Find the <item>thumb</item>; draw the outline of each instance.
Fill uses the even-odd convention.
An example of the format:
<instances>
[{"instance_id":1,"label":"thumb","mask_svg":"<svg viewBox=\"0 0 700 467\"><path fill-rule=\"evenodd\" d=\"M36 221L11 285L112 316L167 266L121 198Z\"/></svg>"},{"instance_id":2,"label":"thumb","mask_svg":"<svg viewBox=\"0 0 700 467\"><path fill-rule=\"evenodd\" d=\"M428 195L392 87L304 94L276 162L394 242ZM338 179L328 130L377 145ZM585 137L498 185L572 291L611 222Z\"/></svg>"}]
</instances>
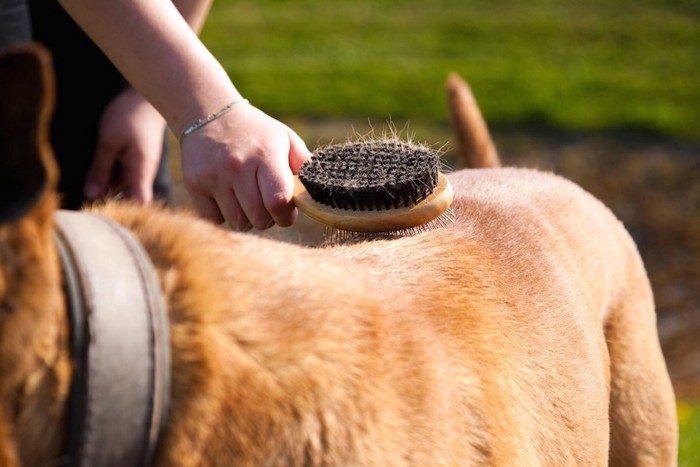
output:
<instances>
[{"instance_id":1,"label":"thumb","mask_svg":"<svg viewBox=\"0 0 700 467\"><path fill-rule=\"evenodd\" d=\"M90 199L94 199L103 195L106 191L109 184L117 157L117 154L115 150L106 145L98 143L95 156L89 170L83 190L86 197Z\"/></svg>"},{"instance_id":2,"label":"thumb","mask_svg":"<svg viewBox=\"0 0 700 467\"><path fill-rule=\"evenodd\" d=\"M293 173L296 174L305 162L311 159L312 155L304 142L293 130L289 129L290 150L289 153L289 166Z\"/></svg>"}]
</instances>

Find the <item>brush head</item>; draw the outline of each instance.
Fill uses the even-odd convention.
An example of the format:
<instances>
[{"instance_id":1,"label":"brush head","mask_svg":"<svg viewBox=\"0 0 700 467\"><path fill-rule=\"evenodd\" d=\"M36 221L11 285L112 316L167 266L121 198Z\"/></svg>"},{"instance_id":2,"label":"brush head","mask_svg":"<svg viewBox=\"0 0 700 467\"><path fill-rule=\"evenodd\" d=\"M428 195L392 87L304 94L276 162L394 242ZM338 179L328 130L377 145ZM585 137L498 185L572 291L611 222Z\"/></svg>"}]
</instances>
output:
<instances>
[{"instance_id":1,"label":"brush head","mask_svg":"<svg viewBox=\"0 0 700 467\"><path fill-rule=\"evenodd\" d=\"M315 156L300 169L295 189L295 202L301 211L310 217L333 228L356 232L385 232L412 229L431 222L444 213L452 202L453 194L448 181L439 171L441 153L429 147L395 139L352 142L324 147L316 151Z\"/></svg>"}]
</instances>

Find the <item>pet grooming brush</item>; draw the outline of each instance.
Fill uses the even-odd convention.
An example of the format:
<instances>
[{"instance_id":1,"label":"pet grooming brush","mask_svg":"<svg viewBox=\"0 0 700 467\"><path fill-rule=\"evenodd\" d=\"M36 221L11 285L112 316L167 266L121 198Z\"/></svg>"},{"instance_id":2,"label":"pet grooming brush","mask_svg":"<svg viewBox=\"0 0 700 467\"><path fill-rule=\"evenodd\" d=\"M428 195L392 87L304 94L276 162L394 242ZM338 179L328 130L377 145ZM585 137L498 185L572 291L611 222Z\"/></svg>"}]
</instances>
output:
<instances>
[{"instance_id":1,"label":"pet grooming brush","mask_svg":"<svg viewBox=\"0 0 700 467\"><path fill-rule=\"evenodd\" d=\"M299 171L296 181L294 199L298 208L309 217L327 226L334 240L344 240L355 237L359 234L362 238L402 236L415 234L452 223L452 212L448 209L453 199L452 187L447 179L440 171L440 153L430 147L396 139L383 139L330 145L317 150L314 156Z\"/></svg>"}]
</instances>

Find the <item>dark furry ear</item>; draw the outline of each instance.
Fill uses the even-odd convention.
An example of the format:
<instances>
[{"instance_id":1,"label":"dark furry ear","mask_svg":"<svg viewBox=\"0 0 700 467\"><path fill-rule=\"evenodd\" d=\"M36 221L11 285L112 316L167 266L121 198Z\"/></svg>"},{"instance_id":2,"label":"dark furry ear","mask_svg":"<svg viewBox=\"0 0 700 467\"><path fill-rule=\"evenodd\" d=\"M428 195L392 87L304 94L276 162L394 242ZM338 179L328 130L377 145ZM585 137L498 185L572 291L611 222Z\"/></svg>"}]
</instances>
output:
<instances>
[{"instance_id":1,"label":"dark furry ear","mask_svg":"<svg viewBox=\"0 0 700 467\"><path fill-rule=\"evenodd\" d=\"M56 183L57 169L49 141L49 125L54 106L54 88L53 65L49 52L37 43L26 43L3 48L0 52L0 223L16 220L20 218L36 205L45 189Z\"/></svg>"}]
</instances>

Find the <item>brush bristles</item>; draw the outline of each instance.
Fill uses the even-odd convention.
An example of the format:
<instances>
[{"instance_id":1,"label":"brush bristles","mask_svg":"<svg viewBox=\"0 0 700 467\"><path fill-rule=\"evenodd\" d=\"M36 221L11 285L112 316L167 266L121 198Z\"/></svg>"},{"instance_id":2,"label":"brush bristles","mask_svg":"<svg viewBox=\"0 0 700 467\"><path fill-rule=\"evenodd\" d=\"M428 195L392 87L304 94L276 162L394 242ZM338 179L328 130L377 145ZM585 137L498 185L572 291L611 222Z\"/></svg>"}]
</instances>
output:
<instances>
[{"instance_id":1,"label":"brush bristles","mask_svg":"<svg viewBox=\"0 0 700 467\"><path fill-rule=\"evenodd\" d=\"M294 201L301 212L330 228L326 230L329 242L342 243L356 238L364 240L370 239L403 237L442 227L451 223L451 213L448 209L454 196L449 180L439 171L441 152L430 147L412 142L392 138L375 140L363 140L327 146L316 151L314 157L301 168L295 180Z\"/></svg>"},{"instance_id":2,"label":"brush bristles","mask_svg":"<svg viewBox=\"0 0 700 467\"><path fill-rule=\"evenodd\" d=\"M396 209L415 205L430 195L438 183L440 153L428 147L398 140L380 140L355 142L328 146L318 150L313 158L299 170L299 178L313 199L320 203L339 209L365 211Z\"/></svg>"},{"instance_id":3,"label":"brush bristles","mask_svg":"<svg viewBox=\"0 0 700 467\"><path fill-rule=\"evenodd\" d=\"M447 227L455 222L455 215L453 209L449 208L439 216L431 221L424 224L412 227L394 230L375 232L361 232L344 230L336 228L327 225L324 232L325 242L327 246L367 241L393 239L417 235L437 229Z\"/></svg>"}]
</instances>

